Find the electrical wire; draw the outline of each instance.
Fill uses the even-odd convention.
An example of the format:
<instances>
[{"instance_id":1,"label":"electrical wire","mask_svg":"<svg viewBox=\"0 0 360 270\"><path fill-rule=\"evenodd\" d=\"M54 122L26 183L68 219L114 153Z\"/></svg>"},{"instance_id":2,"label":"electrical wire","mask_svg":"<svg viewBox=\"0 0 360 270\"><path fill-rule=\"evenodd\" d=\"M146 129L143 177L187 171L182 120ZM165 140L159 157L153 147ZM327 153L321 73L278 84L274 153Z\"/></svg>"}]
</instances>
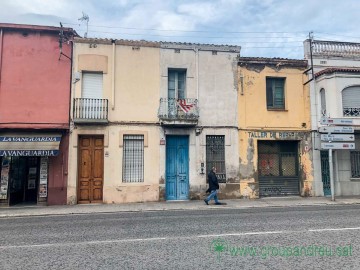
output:
<instances>
[{"instance_id":1,"label":"electrical wire","mask_svg":"<svg viewBox=\"0 0 360 270\"><path fill-rule=\"evenodd\" d=\"M88 26L103 28L116 28L132 30L156 31L162 31L183 32L193 32L198 33L200 32L211 33L215 31L201 30L190 30L170 29L166 29L146 28L124 27L118 26L104 26L94 25L90 25ZM225 31L220 31L223 33L235 34L236 33L240 34L249 33L255 34L256 33L263 33L261 34L267 33L276 34L283 33L281 34L292 33L309 33L309 31L294 31L284 32L278 31L280 32L274 31ZM71 23L64 23L62 24L73 25L79 25L81 24Z\"/></svg>"}]
</instances>

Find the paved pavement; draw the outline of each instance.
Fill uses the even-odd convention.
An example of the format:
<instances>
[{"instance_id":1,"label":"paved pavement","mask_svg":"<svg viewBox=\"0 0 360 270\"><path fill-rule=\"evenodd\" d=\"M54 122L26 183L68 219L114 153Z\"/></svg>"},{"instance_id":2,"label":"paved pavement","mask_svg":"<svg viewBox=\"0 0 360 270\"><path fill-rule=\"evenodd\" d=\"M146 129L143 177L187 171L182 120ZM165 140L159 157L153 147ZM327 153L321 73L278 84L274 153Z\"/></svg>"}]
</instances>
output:
<instances>
[{"instance_id":1,"label":"paved pavement","mask_svg":"<svg viewBox=\"0 0 360 270\"><path fill-rule=\"evenodd\" d=\"M117 204L98 204L51 206L23 206L1 207L0 210L0 217L44 216L47 215L59 215L80 214L103 213L130 212L155 211L174 210L196 210L217 209L221 208L230 209L243 209L250 208L273 207L289 207L304 206L337 205L360 204L360 196L354 197L339 197L334 201L327 197L310 197L306 198L294 196L294 197L265 198L257 199L222 200L228 204L223 206L213 205L206 205L202 200L188 201L156 202Z\"/></svg>"}]
</instances>

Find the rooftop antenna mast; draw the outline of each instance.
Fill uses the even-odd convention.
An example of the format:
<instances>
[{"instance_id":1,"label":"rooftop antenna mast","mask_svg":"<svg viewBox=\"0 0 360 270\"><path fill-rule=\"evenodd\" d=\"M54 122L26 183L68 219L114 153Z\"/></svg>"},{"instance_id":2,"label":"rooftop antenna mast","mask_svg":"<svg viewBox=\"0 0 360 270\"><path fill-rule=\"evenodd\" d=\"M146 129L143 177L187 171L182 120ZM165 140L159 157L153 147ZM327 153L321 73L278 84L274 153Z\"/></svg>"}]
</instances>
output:
<instances>
[{"instance_id":1,"label":"rooftop antenna mast","mask_svg":"<svg viewBox=\"0 0 360 270\"><path fill-rule=\"evenodd\" d=\"M87 38L88 30L89 16L83 12L82 11L83 16L77 20L84 21L86 21L86 28L87 26L86 31L84 34L84 37Z\"/></svg>"},{"instance_id":2,"label":"rooftop antenna mast","mask_svg":"<svg viewBox=\"0 0 360 270\"><path fill-rule=\"evenodd\" d=\"M64 54L62 49L63 47L63 43L69 40L64 34L63 26L61 22L60 23L61 29L59 35L59 46L60 52L59 59L58 59L59 61L62 55L69 59L70 61L71 59L71 58L65 54Z\"/></svg>"}]
</instances>

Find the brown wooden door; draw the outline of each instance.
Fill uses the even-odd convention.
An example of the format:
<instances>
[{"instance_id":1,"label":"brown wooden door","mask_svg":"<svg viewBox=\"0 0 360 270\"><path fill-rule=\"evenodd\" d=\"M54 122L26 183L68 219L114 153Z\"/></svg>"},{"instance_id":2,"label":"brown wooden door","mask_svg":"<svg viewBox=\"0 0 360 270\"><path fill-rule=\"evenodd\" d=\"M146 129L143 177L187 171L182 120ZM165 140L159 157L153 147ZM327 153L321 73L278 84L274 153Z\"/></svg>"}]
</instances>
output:
<instances>
[{"instance_id":1,"label":"brown wooden door","mask_svg":"<svg viewBox=\"0 0 360 270\"><path fill-rule=\"evenodd\" d=\"M104 161L103 157L104 147L104 141L102 137L79 137L79 164L78 187L78 203L103 203L103 167Z\"/></svg>"}]
</instances>

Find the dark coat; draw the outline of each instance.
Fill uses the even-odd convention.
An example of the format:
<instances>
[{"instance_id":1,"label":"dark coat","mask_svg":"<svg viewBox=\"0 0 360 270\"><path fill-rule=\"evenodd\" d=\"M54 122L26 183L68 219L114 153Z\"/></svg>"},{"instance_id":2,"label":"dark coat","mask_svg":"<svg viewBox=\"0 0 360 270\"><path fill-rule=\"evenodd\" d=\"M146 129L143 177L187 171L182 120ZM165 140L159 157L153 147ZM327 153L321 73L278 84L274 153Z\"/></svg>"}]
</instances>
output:
<instances>
[{"instance_id":1,"label":"dark coat","mask_svg":"<svg viewBox=\"0 0 360 270\"><path fill-rule=\"evenodd\" d=\"M209 188L208 188L207 192L211 192L211 191L219 189L219 185L217 177L215 173L211 170L208 175Z\"/></svg>"}]
</instances>

